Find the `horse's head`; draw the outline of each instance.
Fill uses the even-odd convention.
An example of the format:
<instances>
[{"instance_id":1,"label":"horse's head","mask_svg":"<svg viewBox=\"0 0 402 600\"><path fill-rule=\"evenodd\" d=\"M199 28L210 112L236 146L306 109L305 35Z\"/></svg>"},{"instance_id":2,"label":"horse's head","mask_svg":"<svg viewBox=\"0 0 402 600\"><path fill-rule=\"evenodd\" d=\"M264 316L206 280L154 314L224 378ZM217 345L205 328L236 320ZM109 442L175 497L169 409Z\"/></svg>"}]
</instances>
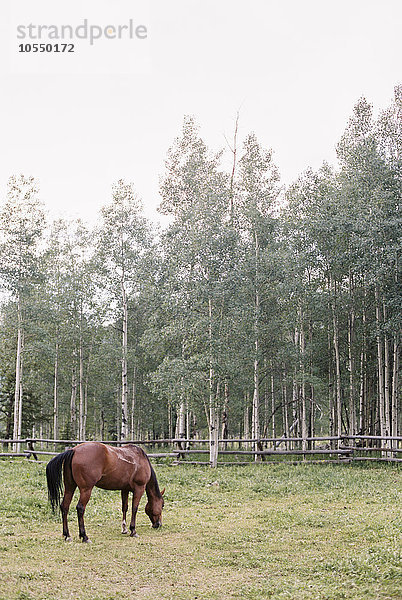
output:
<instances>
[{"instance_id":1,"label":"horse's head","mask_svg":"<svg viewBox=\"0 0 402 600\"><path fill-rule=\"evenodd\" d=\"M158 528L162 526L162 511L164 504L164 500L163 495L165 491L165 487L161 493L160 497L152 497L152 499L149 499L145 507L145 511L151 521L153 528Z\"/></svg>"}]
</instances>

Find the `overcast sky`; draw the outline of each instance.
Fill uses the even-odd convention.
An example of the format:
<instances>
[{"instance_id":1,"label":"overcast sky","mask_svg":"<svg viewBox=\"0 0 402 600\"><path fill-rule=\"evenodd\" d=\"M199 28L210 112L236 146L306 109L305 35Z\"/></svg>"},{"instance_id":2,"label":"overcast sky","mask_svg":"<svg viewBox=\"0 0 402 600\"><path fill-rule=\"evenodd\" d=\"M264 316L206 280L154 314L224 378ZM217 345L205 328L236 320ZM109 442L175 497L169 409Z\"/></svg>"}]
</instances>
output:
<instances>
[{"instance_id":1,"label":"overcast sky","mask_svg":"<svg viewBox=\"0 0 402 600\"><path fill-rule=\"evenodd\" d=\"M385 108L392 99L394 85L402 82L402 1L394 0L152 0L148 3L136 0L1 0L2 57L0 193L4 199L8 177L14 173L32 174L40 181L41 197L53 215L76 216L93 221L100 206L109 201L112 182L122 177L134 182L149 217L157 219L159 176L163 173L166 151L180 131L184 115L191 114L199 121L203 138L214 150L225 146L225 136L231 138L236 112L240 110L240 139L253 130L263 145L272 149L284 183L288 184L308 167L318 168L323 160L335 162L335 146L359 97L363 95L378 109ZM25 56L17 51L16 23L82 23L84 19L101 25L125 23L130 19L148 26L147 40L102 40L92 46L80 40L74 57Z\"/></svg>"}]
</instances>

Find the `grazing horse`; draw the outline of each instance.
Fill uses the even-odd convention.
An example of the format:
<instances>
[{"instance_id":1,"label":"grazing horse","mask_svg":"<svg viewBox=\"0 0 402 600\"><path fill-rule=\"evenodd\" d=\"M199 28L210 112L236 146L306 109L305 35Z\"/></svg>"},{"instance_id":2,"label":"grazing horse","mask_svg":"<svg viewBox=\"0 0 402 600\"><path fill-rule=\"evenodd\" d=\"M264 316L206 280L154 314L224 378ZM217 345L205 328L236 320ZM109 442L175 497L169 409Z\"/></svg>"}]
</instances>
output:
<instances>
[{"instance_id":1,"label":"grazing horse","mask_svg":"<svg viewBox=\"0 0 402 600\"><path fill-rule=\"evenodd\" d=\"M94 486L107 490L121 490L123 519L122 526L122 533L127 534L126 516L128 508L128 500L129 492L133 492L132 509L132 514L130 526L131 537L137 537L136 528L136 515L140 501L145 489L148 500L145 509L154 529L162 526L162 510L164 503L163 495L165 490L160 492L154 469L144 451L131 443L119 448L115 448L99 442L85 442L54 457L47 465L46 472L49 498L53 511L60 505L63 522L63 535L66 541L71 541L67 519L69 508L77 485L80 493L77 508L79 535L83 542L88 542L84 524L84 513ZM61 503L62 487L62 469L64 477L64 496Z\"/></svg>"}]
</instances>

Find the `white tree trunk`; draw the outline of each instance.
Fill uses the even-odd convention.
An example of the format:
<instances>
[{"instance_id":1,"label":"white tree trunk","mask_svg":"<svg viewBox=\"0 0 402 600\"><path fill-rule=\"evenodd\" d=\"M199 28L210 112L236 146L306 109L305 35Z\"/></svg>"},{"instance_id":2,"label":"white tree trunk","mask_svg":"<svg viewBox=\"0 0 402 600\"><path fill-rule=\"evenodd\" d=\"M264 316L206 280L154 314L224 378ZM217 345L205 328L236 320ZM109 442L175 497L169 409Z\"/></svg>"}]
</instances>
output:
<instances>
[{"instance_id":1,"label":"white tree trunk","mask_svg":"<svg viewBox=\"0 0 402 600\"><path fill-rule=\"evenodd\" d=\"M58 413L59 413L58 388L58 371L59 349L59 344L57 340L55 351L54 374L54 381L53 404L53 439L56 440L58 439L59 431Z\"/></svg>"},{"instance_id":2,"label":"white tree trunk","mask_svg":"<svg viewBox=\"0 0 402 600\"><path fill-rule=\"evenodd\" d=\"M336 434L339 438L342 434L342 406L341 383L340 353L339 346L339 332L338 321L336 311L336 282L333 282L333 300L331 304L332 306L333 334L333 344L335 356L335 379L336 387L335 385L336 399Z\"/></svg>"},{"instance_id":3,"label":"white tree trunk","mask_svg":"<svg viewBox=\"0 0 402 600\"><path fill-rule=\"evenodd\" d=\"M398 340L396 336L394 340L393 357L393 375L392 386L391 409L391 416L392 432L392 436L397 437L398 435L398 384L399 362L399 355Z\"/></svg>"},{"instance_id":4,"label":"white tree trunk","mask_svg":"<svg viewBox=\"0 0 402 600\"><path fill-rule=\"evenodd\" d=\"M348 358L349 380L349 435L356 435L356 410L354 396L354 370L353 349L354 327L354 313L352 309L349 314L348 325Z\"/></svg>"},{"instance_id":5,"label":"white tree trunk","mask_svg":"<svg viewBox=\"0 0 402 600\"><path fill-rule=\"evenodd\" d=\"M14 408L14 415L13 438L18 441L21 437L22 409L22 366L23 338L21 300L18 298L17 312L18 310L18 322L17 345L16 356L15 379ZM19 442L13 443L13 448L15 452L20 452L21 447Z\"/></svg>"},{"instance_id":6,"label":"white tree trunk","mask_svg":"<svg viewBox=\"0 0 402 600\"><path fill-rule=\"evenodd\" d=\"M219 416L218 411L214 403L214 397L212 397L212 402L210 398L210 409L209 413L210 427L210 466L214 468L217 466L218 456L219 427Z\"/></svg>"},{"instance_id":7,"label":"white tree trunk","mask_svg":"<svg viewBox=\"0 0 402 600\"><path fill-rule=\"evenodd\" d=\"M394 337L393 352L393 366L392 383L391 406L391 434L394 438L398 436L398 419L399 403L398 399L399 387L399 336L397 332ZM395 283L398 283L398 259L395 265Z\"/></svg>"},{"instance_id":8,"label":"white tree trunk","mask_svg":"<svg viewBox=\"0 0 402 600\"><path fill-rule=\"evenodd\" d=\"M19 396L18 417L18 421L17 438L21 440L22 432L22 419L23 397L23 370L24 362L23 364L24 346L24 333L22 330L21 358L20 363L20 371L19 392ZM20 449L20 444L18 444L18 452Z\"/></svg>"},{"instance_id":9,"label":"white tree trunk","mask_svg":"<svg viewBox=\"0 0 402 600\"><path fill-rule=\"evenodd\" d=\"M366 292L366 288L364 291L364 301L362 318L363 328L362 348L361 352L360 363L360 383L359 406L359 433L364 435L366 427L365 411L366 401L366 366L367 362L366 347L366 310L365 306Z\"/></svg>"},{"instance_id":10,"label":"white tree trunk","mask_svg":"<svg viewBox=\"0 0 402 600\"><path fill-rule=\"evenodd\" d=\"M391 410L390 387L390 363L389 340L386 333L384 336L384 401L385 425L386 435L390 437L391 431L391 423L390 416ZM386 321L386 310L384 302L383 306L384 324ZM389 439L385 445L392 446Z\"/></svg>"},{"instance_id":11,"label":"white tree trunk","mask_svg":"<svg viewBox=\"0 0 402 600\"><path fill-rule=\"evenodd\" d=\"M272 437L275 438L276 436L276 423L275 414L276 410L275 403L274 384L273 365L271 360L271 403L272 425Z\"/></svg>"},{"instance_id":12,"label":"white tree trunk","mask_svg":"<svg viewBox=\"0 0 402 600\"><path fill-rule=\"evenodd\" d=\"M212 360L212 300L210 296L209 301L209 337L210 355L209 378L209 439L210 461L210 465L213 469L217 467L218 455L219 425L219 414L217 404L217 399L214 393L213 385L214 379L214 372Z\"/></svg>"},{"instance_id":13,"label":"white tree trunk","mask_svg":"<svg viewBox=\"0 0 402 600\"><path fill-rule=\"evenodd\" d=\"M85 440L84 417L84 408L85 410L84 401L84 362L83 351L82 328L82 317L81 320L80 330L79 353L79 440Z\"/></svg>"},{"instance_id":14,"label":"white tree trunk","mask_svg":"<svg viewBox=\"0 0 402 600\"><path fill-rule=\"evenodd\" d=\"M191 420L190 422L191 416L189 409L188 402L188 401L186 398L185 407L185 421L186 425L185 430L186 440L187 438L186 446L186 450L190 450L190 442L189 442L191 434Z\"/></svg>"},{"instance_id":15,"label":"white tree trunk","mask_svg":"<svg viewBox=\"0 0 402 600\"><path fill-rule=\"evenodd\" d=\"M133 441L136 437L135 430L136 432L135 423L136 401L136 368L134 365L133 374L132 390L131 413L131 417L130 436ZM169 418L171 422L171 417L170 402L169 404L168 410L169 412ZM168 430L171 432L171 423ZM172 437L169 432L169 437Z\"/></svg>"},{"instance_id":16,"label":"white tree trunk","mask_svg":"<svg viewBox=\"0 0 402 600\"><path fill-rule=\"evenodd\" d=\"M289 427L288 406L287 387L285 366L283 367L282 384L282 400L283 404L282 405L283 421L284 437L289 439ZM288 449L288 442L286 442L286 449Z\"/></svg>"},{"instance_id":17,"label":"white tree trunk","mask_svg":"<svg viewBox=\"0 0 402 600\"><path fill-rule=\"evenodd\" d=\"M250 408L249 404L250 400L249 395L248 391L245 395L245 404L244 408L243 425L243 435L244 439L249 439L250 435ZM246 448L249 448L250 446L248 442L246 442L245 445Z\"/></svg>"},{"instance_id":18,"label":"white tree trunk","mask_svg":"<svg viewBox=\"0 0 402 600\"><path fill-rule=\"evenodd\" d=\"M121 361L122 369L121 367L122 385L121 408L121 428L120 439L124 440L127 438L128 430L128 384L127 361L128 331L128 307L127 296L124 283L124 273L121 280L122 304L122 356Z\"/></svg>"},{"instance_id":19,"label":"white tree trunk","mask_svg":"<svg viewBox=\"0 0 402 600\"><path fill-rule=\"evenodd\" d=\"M168 438L171 439L173 438L173 434L172 411L172 407L171 402L169 399L167 408L168 424ZM134 436L133 434L133 438L134 440Z\"/></svg>"},{"instance_id":20,"label":"white tree trunk","mask_svg":"<svg viewBox=\"0 0 402 600\"><path fill-rule=\"evenodd\" d=\"M355 435L356 433L357 424L355 400L355 378L354 369L355 365L353 349L354 339L355 318L355 314L353 306L353 300L354 282L352 273L349 270L349 283L348 287L349 291L349 302L348 325L348 360L349 382L349 435Z\"/></svg>"},{"instance_id":21,"label":"white tree trunk","mask_svg":"<svg viewBox=\"0 0 402 600\"><path fill-rule=\"evenodd\" d=\"M296 363L293 370L292 397L292 412L293 422L296 423L295 428L295 437L300 437L300 415L299 406L300 400L299 396L300 394L298 378L298 370L299 368ZM299 351L299 333L297 325L294 330L294 335L293 339L295 352L296 356ZM293 447L296 448L299 442L293 442Z\"/></svg>"},{"instance_id":22,"label":"white tree trunk","mask_svg":"<svg viewBox=\"0 0 402 600\"><path fill-rule=\"evenodd\" d=\"M221 435L221 439L223 440L228 437L228 417L229 395L229 387L227 382L225 380L224 389L224 404L222 414ZM228 446L224 442L223 447Z\"/></svg>"},{"instance_id":23,"label":"white tree trunk","mask_svg":"<svg viewBox=\"0 0 402 600\"><path fill-rule=\"evenodd\" d=\"M253 391L252 416L252 429L253 449L256 453L259 449L260 429L260 407L259 384L259 329L260 307L260 302L258 282L259 272L259 242L257 233L255 233L255 286L254 309L254 354L253 381L254 386ZM260 455L255 454L254 459L257 463L261 459Z\"/></svg>"},{"instance_id":24,"label":"white tree trunk","mask_svg":"<svg viewBox=\"0 0 402 600\"><path fill-rule=\"evenodd\" d=\"M307 418L306 395L305 372L305 339L303 321L303 315L300 309L300 334L299 338L300 342L300 361L301 383L301 417L302 449L303 451L307 450Z\"/></svg>"},{"instance_id":25,"label":"white tree trunk","mask_svg":"<svg viewBox=\"0 0 402 600\"><path fill-rule=\"evenodd\" d=\"M386 436L384 393L384 347L382 335L380 330L381 324L381 313L379 293L377 285L375 288L376 312L377 336L377 355L378 377L378 394L379 410L380 430L381 436Z\"/></svg>"},{"instance_id":26,"label":"white tree trunk","mask_svg":"<svg viewBox=\"0 0 402 600\"><path fill-rule=\"evenodd\" d=\"M178 439L185 439L186 435L186 409L185 402L183 397L181 397L178 411L177 420L176 434Z\"/></svg>"},{"instance_id":27,"label":"white tree trunk","mask_svg":"<svg viewBox=\"0 0 402 600\"><path fill-rule=\"evenodd\" d=\"M76 433L76 405L77 385L76 372L76 368L77 367L73 366L72 373L71 391L70 404L70 412L71 434L72 438L75 439Z\"/></svg>"},{"instance_id":28,"label":"white tree trunk","mask_svg":"<svg viewBox=\"0 0 402 600\"><path fill-rule=\"evenodd\" d=\"M256 453L258 450L258 446L260 435L259 412L259 394L258 383L256 383L256 379L258 382L258 367L254 366L254 387L252 407L252 429L253 449ZM259 461L260 457L255 453L254 458L255 461Z\"/></svg>"}]
</instances>

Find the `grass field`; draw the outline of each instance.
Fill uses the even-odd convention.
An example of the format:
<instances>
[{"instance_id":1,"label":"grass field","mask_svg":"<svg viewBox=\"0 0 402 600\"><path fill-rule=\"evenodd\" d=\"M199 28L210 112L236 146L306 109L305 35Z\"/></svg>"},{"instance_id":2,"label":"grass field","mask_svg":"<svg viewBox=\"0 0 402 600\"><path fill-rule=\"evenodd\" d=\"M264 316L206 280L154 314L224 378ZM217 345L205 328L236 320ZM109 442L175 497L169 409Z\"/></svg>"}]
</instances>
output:
<instances>
[{"instance_id":1,"label":"grass field","mask_svg":"<svg viewBox=\"0 0 402 600\"><path fill-rule=\"evenodd\" d=\"M79 543L74 501L70 515L73 543L63 542L60 518L53 517L48 507L44 464L2 460L0 464L0 600L65 600L170 599L174 600L275 599L337 600L402 599L402 470L396 466L305 465L295 466L283 464L220 468L214 471L203 467L156 465L160 487L166 486L164 524L162 530L153 530L143 510L145 503L143 498L137 520L138 539L120 535L120 492L94 491L86 512L86 525L92 544Z\"/></svg>"}]
</instances>

